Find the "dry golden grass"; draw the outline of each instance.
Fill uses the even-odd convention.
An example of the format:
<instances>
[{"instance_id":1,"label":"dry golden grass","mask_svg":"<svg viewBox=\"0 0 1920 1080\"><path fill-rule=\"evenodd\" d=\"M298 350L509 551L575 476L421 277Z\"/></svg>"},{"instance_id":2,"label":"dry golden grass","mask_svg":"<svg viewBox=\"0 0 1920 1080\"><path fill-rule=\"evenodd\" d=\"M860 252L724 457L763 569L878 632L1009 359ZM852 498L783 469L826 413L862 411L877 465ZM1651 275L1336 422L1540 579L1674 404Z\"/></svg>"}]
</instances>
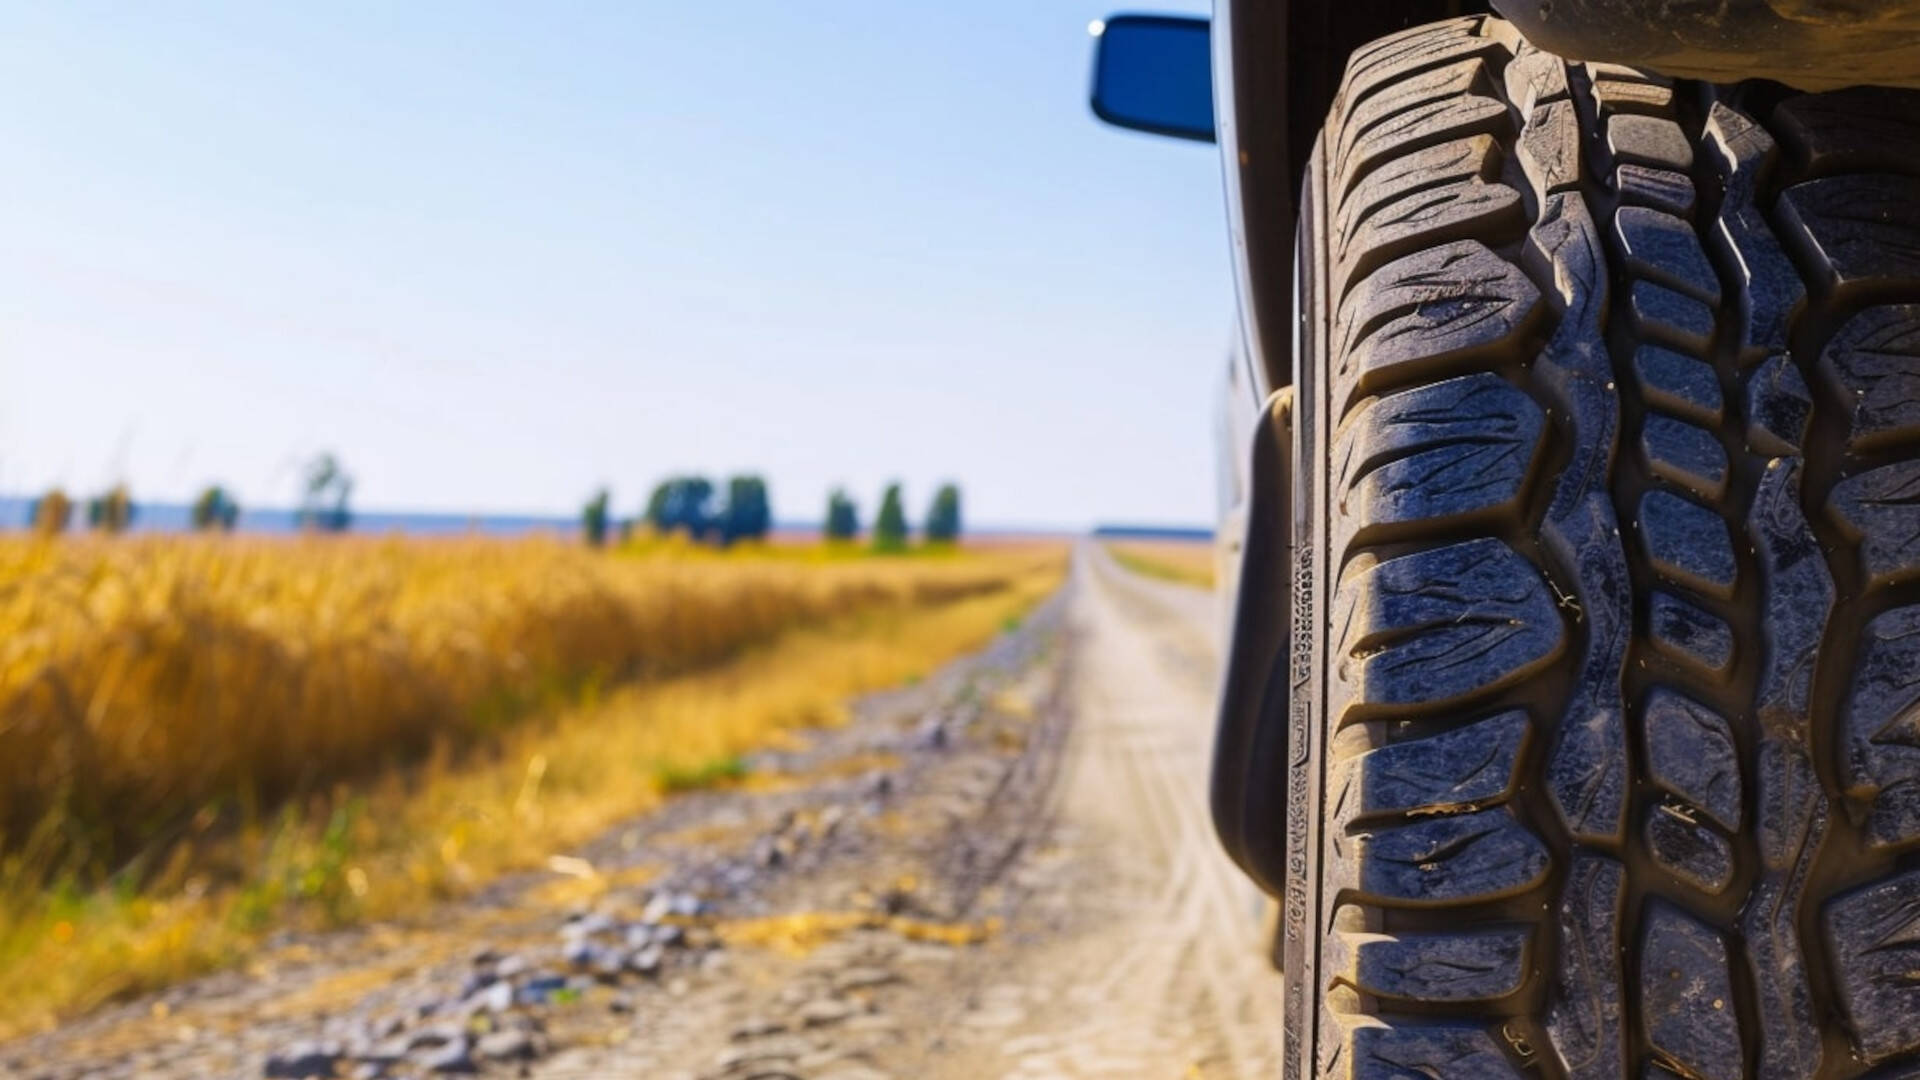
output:
<instances>
[{"instance_id":1,"label":"dry golden grass","mask_svg":"<svg viewBox=\"0 0 1920 1080\"><path fill-rule=\"evenodd\" d=\"M1128 541L1107 543L1106 547L1116 560L1133 572L1160 579L1211 589L1215 583L1215 553L1212 543L1197 541Z\"/></svg>"},{"instance_id":2,"label":"dry golden grass","mask_svg":"<svg viewBox=\"0 0 1920 1080\"><path fill-rule=\"evenodd\" d=\"M268 929L400 916L510 869L535 866L688 783L728 780L741 755L811 725L835 722L847 697L915 677L992 636L1057 584L1065 561L1057 546L887 559L787 547L719 555L659 544L609 556L555 542L183 539L53 544L0 540L0 785L14 819L41 822L0 860L0 1001L0 1038L133 991L244 958ZM96 878L107 842L143 855L105 883Z\"/></svg>"},{"instance_id":3,"label":"dry golden grass","mask_svg":"<svg viewBox=\"0 0 1920 1080\"><path fill-rule=\"evenodd\" d=\"M613 559L558 542L162 538L46 543L0 540L0 828L14 849L52 809L90 831L88 856L114 860L215 801L268 805L343 775L418 755L437 741L459 743L578 688L704 664L785 629L877 606L920 605L992 589L1003 583L1004 568L978 559L800 561L768 552L720 557L669 546Z\"/></svg>"}]
</instances>

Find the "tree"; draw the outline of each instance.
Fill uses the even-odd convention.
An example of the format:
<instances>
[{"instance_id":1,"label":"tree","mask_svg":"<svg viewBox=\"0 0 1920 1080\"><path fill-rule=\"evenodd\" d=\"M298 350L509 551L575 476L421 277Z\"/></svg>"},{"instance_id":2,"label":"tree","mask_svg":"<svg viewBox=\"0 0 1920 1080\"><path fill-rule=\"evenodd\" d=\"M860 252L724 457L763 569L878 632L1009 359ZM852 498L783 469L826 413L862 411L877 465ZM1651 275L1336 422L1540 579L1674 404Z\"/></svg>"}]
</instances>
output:
<instances>
[{"instance_id":1,"label":"tree","mask_svg":"<svg viewBox=\"0 0 1920 1080\"><path fill-rule=\"evenodd\" d=\"M610 492L603 486L584 506L582 512L582 531L588 545L599 548L605 544L609 528L609 510Z\"/></svg>"},{"instance_id":2,"label":"tree","mask_svg":"<svg viewBox=\"0 0 1920 1080\"><path fill-rule=\"evenodd\" d=\"M928 514L925 529L925 538L930 543L952 544L958 541L961 531L961 509L960 492L956 485L948 483L939 488Z\"/></svg>"},{"instance_id":3,"label":"tree","mask_svg":"<svg viewBox=\"0 0 1920 1080\"><path fill-rule=\"evenodd\" d=\"M726 504L720 516L720 539L724 545L743 539L764 539L770 530L771 522L770 507L766 484L761 477L753 475L737 475L729 478Z\"/></svg>"},{"instance_id":4,"label":"tree","mask_svg":"<svg viewBox=\"0 0 1920 1080\"><path fill-rule=\"evenodd\" d=\"M906 548L908 537L908 529L902 505L900 485L896 483L889 485L885 490L880 508L873 527L872 546L877 551L900 551Z\"/></svg>"},{"instance_id":5,"label":"tree","mask_svg":"<svg viewBox=\"0 0 1920 1080\"><path fill-rule=\"evenodd\" d=\"M192 527L199 531L231 531L235 526L239 512L237 504L220 485L210 485L202 491L193 504L191 510Z\"/></svg>"},{"instance_id":6,"label":"tree","mask_svg":"<svg viewBox=\"0 0 1920 1080\"><path fill-rule=\"evenodd\" d=\"M641 516L652 528L659 532L664 532L668 500L671 494L671 481L663 481L655 485L650 495L646 506Z\"/></svg>"},{"instance_id":7,"label":"tree","mask_svg":"<svg viewBox=\"0 0 1920 1080\"><path fill-rule=\"evenodd\" d=\"M843 489L836 488L830 493L825 521L825 538L829 541L850 541L856 538L859 530L857 508L855 504Z\"/></svg>"},{"instance_id":8,"label":"tree","mask_svg":"<svg viewBox=\"0 0 1920 1080\"><path fill-rule=\"evenodd\" d=\"M653 528L661 534L683 529L694 539L702 539L718 525L711 508L713 484L703 477L683 476L668 479L657 486L650 497L646 516Z\"/></svg>"},{"instance_id":9,"label":"tree","mask_svg":"<svg viewBox=\"0 0 1920 1080\"><path fill-rule=\"evenodd\" d=\"M124 531L131 525L135 512L135 508L125 484L117 484L106 493L89 499L87 505L87 518L89 527L105 533L116 534Z\"/></svg>"},{"instance_id":10,"label":"tree","mask_svg":"<svg viewBox=\"0 0 1920 1080\"><path fill-rule=\"evenodd\" d=\"M298 515L299 522L304 529L327 532L345 532L352 520L348 504L354 481L343 469L333 454L323 453L311 461L306 468L303 497Z\"/></svg>"},{"instance_id":11,"label":"tree","mask_svg":"<svg viewBox=\"0 0 1920 1080\"><path fill-rule=\"evenodd\" d=\"M42 536L50 537L65 531L69 525L72 513L72 501L61 488L54 488L33 502L30 512L30 518L34 532Z\"/></svg>"}]
</instances>

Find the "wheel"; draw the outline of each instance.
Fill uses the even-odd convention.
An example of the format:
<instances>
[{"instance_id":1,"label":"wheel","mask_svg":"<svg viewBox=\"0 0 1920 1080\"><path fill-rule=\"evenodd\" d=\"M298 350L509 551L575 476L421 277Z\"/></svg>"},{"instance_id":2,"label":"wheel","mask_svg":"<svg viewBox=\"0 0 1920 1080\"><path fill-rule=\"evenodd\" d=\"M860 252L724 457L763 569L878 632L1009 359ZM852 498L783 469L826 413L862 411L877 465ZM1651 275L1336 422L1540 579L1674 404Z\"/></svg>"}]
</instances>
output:
<instances>
[{"instance_id":1,"label":"wheel","mask_svg":"<svg viewBox=\"0 0 1920 1080\"><path fill-rule=\"evenodd\" d=\"M1770 83L1714 88L1607 65L1568 64L1532 48L1500 19L1471 17L1406 31L1356 51L1309 167L1297 252L1296 457L1294 611L1283 940L1290 1078L1920 1078L1920 95L1871 88L1802 96Z\"/></svg>"}]
</instances>

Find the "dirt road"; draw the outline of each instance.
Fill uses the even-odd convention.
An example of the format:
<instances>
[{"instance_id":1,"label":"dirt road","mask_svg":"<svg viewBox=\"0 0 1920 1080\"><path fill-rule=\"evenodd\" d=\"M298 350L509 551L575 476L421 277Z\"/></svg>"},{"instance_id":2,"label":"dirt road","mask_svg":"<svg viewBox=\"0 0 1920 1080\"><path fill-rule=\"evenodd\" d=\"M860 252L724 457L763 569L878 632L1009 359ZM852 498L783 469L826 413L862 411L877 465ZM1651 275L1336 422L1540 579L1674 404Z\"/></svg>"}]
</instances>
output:
<instances>
[{"instance_id":1,"label":"dirt road","mask_svg":"<svg viewBox=\"0 0 1920 1080\"><path fill-rule=\"evenodd\" d=\"M1212 596L1194 589L1147 580L1122 570L1098 547L1084 548L1072 610L1076 635L1070 679L1073 726L1059 792L1058 844L1110 874L1105 887L1083 899L1101 911L1092 928L1022 957L1020 984L1072 1000L1077 1018L1044 1018L1031 1045L1046 1048L1017 1061L1008 1076L1278 1076L1278 984L1262 957L1260 899L1218 849L1206 814L1206 783L1217 620Z\"/></svg>"},{"instance_id":2,"label":"dirt road","mask_svg":"<svg viewBox=\"0 0 1920 1080\"><path fill-rule=\"evenodd\" d=\"M1205 813L1205 778L1216 617L1206 594L1129 575L1091 544L1081 546L1065 593L990 649L912 687L861 703L853 722L794 749L760 756L746 785L679 798L659 814L414 923L288 940L248 969L203 979L0 1048L0 1071L31 1078L510 1075L563 1079L622 1076L828 1080L1277 1076L1279 983L1262 959L1258 900L1214 845Z\"/></svg>"}]
</instances>

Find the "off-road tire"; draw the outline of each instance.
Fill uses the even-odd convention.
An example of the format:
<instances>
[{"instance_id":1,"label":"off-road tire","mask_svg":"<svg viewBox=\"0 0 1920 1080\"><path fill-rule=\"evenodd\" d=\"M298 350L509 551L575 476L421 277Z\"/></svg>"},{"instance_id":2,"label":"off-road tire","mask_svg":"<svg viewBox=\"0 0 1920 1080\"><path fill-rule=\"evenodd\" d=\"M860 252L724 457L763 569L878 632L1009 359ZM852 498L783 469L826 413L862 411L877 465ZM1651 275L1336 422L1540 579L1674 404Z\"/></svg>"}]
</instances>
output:
<instances>
[{"instance_id":1,"label":"off-road tire","mask_svg":"<svg viewBox=\"0 0 1920 1080\"><path fill-rule=\"evenodd\" d=\"M1402 32L1356 51L1311 162L1299 235L1294 608L1283 942L1289 1077L1477 1079L1531 1075L1584 1079L1920 1077L1920 93L1863 89L1804 96L1769 83L1722 88L1560 60L1531 48L1502 20L1472 17Z\"/></svg>"}]
</instances>

